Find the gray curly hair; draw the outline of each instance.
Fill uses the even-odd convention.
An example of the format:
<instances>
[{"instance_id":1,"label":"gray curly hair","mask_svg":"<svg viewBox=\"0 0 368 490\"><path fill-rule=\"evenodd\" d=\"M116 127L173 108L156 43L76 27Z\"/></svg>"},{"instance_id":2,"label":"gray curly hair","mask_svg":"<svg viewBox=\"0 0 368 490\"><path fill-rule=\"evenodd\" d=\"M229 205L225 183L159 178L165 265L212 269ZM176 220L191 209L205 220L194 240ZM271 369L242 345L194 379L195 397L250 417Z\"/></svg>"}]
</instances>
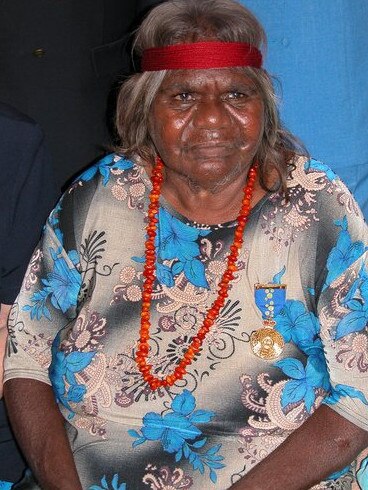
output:
<instances>
[{"instance_id":1,"label":"gray curly hair","mask_svg":"<svg viewBox=\"0 0 368 490\"><path fill-rule=\"evenodd\" d=\"M148 15L137 30L134 43L135 53L140 57L145 49L181 43L212 39L228 42L242 42L252 44L264 53L266 46L266 35L260 23L250 11L233 0L169 0L155 7ZM146 72L134 74L123 83L120 89L117 102L116 125L120 143L116 150L125 157L134 159L138 157L152 164L156 156L155 148L149 134L149 117L152 103L168 71L162 71ZM277 99L270 76L265 70L251 67L237 68L253 81L264 103L264 132L255 158L258 161L260 184L267 191L267 178L273 169L278 172L280 185L287 196L286 180L288 175L288 167L298 154L308 154L296 137L286 130L280 121L277 104Z\"/></svg>"}]
</instances>

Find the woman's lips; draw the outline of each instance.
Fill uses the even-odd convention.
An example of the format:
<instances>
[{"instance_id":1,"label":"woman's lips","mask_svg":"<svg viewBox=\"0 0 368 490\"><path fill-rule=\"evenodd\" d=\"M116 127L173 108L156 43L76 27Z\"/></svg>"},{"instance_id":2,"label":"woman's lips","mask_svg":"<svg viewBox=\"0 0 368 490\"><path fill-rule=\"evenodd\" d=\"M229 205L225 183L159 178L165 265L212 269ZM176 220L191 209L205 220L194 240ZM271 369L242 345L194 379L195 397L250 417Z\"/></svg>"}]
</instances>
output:
<instances>
[{"instance_id":1,"label":"woman's lips","mask_svg":"<svg viewBox=\"0 0 368 490\"><path fill-rule=\"evenodd\" d=\"M201 144L195 145L189 148L189 152L196 156L203 158L210 158L219 157L223 158L231 154L235 150L232 146L224 144L210 144Z\"/></svg>"}]
</instances>

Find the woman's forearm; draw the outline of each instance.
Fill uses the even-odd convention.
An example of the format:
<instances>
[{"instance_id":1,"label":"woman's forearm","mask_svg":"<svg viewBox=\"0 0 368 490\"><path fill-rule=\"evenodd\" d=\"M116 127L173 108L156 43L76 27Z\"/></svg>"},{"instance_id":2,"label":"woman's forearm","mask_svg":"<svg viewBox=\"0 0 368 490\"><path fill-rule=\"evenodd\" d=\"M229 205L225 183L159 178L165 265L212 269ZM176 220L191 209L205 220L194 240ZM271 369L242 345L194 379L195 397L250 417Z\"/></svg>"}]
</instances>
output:
<instances>
[{"instance_id":1,"label":"woman's forearm","mask_svg":"<svg viewBox=\"0 0 368 490\"><path fill-rule=\"evenodd\" d=\"M49 385L31 379L11 379L4 384L4 394L11 424L17 440L30 467L40 486L44 490L78 490L82 489L77 473L69 443L64 426L64 420L57 406L52 389Z\"/></svg>"},{"instance_id":2,"label":"woman's forearm","mask_svg":"<svg viewBox=\"0 0 368 490\"><path fill-rule=\"evenodd\" d=\"M289 436L280 446L239 481L230 488L234 490L263 490L268 487L277 490L302 490L310 488L330 475L348 465L368 444L368 432L361 429L339 415L327 406L321 406L303 425Z\"/></svg>"}]
</instances>

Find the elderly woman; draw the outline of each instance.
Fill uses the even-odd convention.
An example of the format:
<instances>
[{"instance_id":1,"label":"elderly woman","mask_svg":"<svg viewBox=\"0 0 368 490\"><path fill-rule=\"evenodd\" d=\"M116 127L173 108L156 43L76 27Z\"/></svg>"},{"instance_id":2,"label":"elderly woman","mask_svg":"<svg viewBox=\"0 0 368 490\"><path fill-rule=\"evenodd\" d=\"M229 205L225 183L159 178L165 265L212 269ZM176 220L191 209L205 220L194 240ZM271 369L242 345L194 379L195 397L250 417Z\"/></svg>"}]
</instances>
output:
<instances>
[{"instance_id":1,"label":"elderly woman","mask_svg":"<svg viewBox=\"0 0 368 490\"><path fill-rule=\"evenodd\" d=\"M174 0L154 8L137 32L135 48L141 59L141 70L121 87L116 121L122 147L83 174L70 188L48 220L42 242L33 257L11 317L5 389L14 428L32 471L18 488L37 489L261 489L354 488L359 463L353 462L368 443L368 380L367 330L368 272L364 263L367 253L367 230L360 212L346 188L327 166L309 157L279 122L271 80L262 67L263 30L251 13L231 0Z\"/></svg>"}]
</instances>

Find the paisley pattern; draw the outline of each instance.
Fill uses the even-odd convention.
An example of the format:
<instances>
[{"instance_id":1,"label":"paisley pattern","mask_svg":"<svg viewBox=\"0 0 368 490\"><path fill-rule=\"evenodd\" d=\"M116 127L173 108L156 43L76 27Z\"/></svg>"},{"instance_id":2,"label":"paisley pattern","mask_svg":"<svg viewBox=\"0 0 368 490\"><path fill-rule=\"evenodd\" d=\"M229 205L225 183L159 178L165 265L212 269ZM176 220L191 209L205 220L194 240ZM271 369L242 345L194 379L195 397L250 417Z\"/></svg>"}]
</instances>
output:
<instances>
[{"instance_id":1,"label":"paisley pattern","mask_svg":"<svg viewBox=\"0 0 368 490\"><path fill-rule=\"evenodd\" d=\"M20 294L11 312L5 379L26 376L51 384L63 414L83 489L126 490L227 489L271 452L323 403L368 431L368 309L367 228L353 198L335 174L323 163L301 157L289 175L289 201L276 192L265 196L252 211L227 301L184 379L171 387L151 392L134 362L139 330L146 217L150 182L143 168L112 154L88 170L74 182L49 218L41 243L33 255ZM236 224L232 222L211 226L190 222L162 200L159 217L157 276L152 295L152 325L149 360L158 375L170 374L201 325L204 315L214 298ZM255 301L255 285L281 281L286 285L286 299L277 307L276 328L286 343L280 358L269 361L255 357L250 346L250 335L262 325L262 314ZM367 460L363 458L318 484L315 489L351 489L366 479Z\"/></svg>"}]
</instances>

